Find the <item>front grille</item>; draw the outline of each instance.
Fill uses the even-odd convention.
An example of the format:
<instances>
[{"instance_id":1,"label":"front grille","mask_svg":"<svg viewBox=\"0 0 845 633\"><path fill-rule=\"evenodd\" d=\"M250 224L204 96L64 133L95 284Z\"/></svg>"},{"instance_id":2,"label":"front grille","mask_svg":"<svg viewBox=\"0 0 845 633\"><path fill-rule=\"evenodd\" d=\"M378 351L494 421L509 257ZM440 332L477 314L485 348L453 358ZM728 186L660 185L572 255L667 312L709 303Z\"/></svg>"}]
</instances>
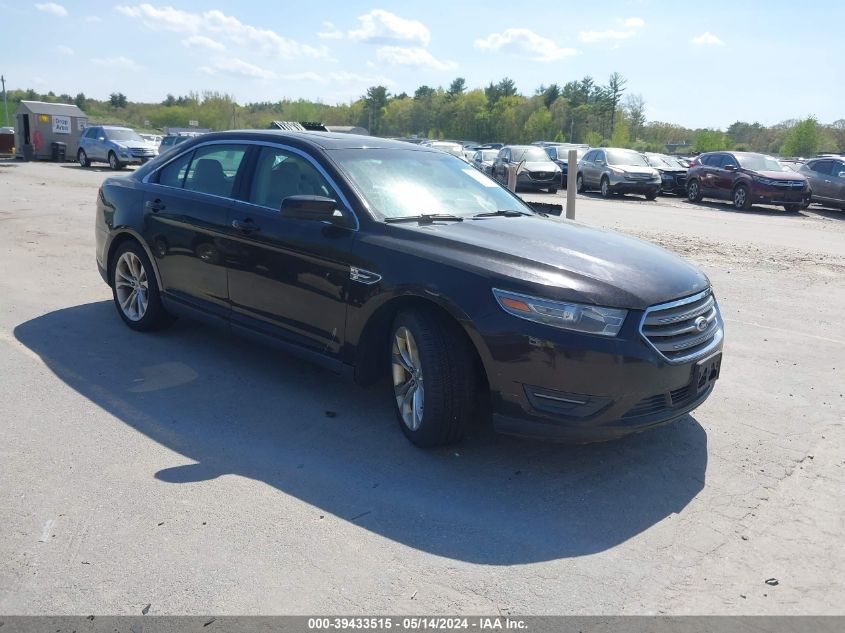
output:
<instances>
[{"instance_id":1,"label":"front grille","mask_svg":"<svg viewBox=\"0 0 845 633\"><path fill-rule=\"evenodd\" d=\"M652 415L682 407L689 403L692 399L693 393L691 387L689 385L673 390L667 393L663 393L644 398L621 417L625 418L629 418L641 416Z\"/></svg>"},{"instance_id":2,"label":"front grille","mask_svg":"<svg viewBox=\"0 0 845 633\"><path fill-rule=\"evenodd\" d=\"M653 174L649 173L628 173L627 176L629 179L636 180L650 180L653 178Z\"/></svg>"},{"instance_id":3,"label":"front grille","mask_svg":"<svg viewBox=\"0 0 845 633\"><path fill-rule=\"evenodd\" d=\"M537 180L550 180L553 176L553 172L532 171L528 173L532 179Z\"/></svg>"},{"instance_id":4,"label":"front grille","mask_svg":"<svg viewBox=\"0 0 845 633\"><path fill-rule=\"evenodd\" d=\"M136 157L151 157L155 155L155 150L148 148L132 148L131 151L132 155Z\"/></svg>"},{"instance_id":5,"label":"front grille","mask_svg":"<svg viewBox=\"0 0 845 633\"><path fill-rule=\"evenodd\" d=\"M710 290L676 301L651 307L646 310L641 323L640 331L645 340L669 362L683 362L702 355L717 345L722 340L722 326L717 304Z\"/></svg>"},{"instance_id":6,"label":"front grille","mask_svg":"<svg viewBox=\"0 0 845 633\"><path fill-rule=\"evenodd\" d=\"M804 185L804 181L784 180L775 180L772 184L777 187L788 189L803 189Z\"/></svg>"}]
</instances>

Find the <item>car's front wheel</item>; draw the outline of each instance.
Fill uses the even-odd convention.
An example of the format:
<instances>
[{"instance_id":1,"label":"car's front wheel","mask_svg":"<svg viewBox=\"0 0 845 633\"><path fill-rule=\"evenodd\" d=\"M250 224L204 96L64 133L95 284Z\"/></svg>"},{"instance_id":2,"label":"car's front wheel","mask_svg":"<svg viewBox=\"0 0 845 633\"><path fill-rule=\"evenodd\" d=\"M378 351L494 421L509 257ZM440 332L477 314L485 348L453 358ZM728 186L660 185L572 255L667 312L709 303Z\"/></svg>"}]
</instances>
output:
<instances>
[{"instance_id":1,"label":"car's front wheel","mask_svg":"<svg viewBox=\"0 0 845 633\"><path fill-rule=\"evenodd\" d=\"M82 149L79 149L77 157L79 165L86 168L90 167L91 163L87 156L86 152Z\"/></svg>"},{"instance_id":2,"label":"car's front wheel","mask_svg":"<svg viewBox=\"0 0 845 633\"><path fill-rule=\"evenodd\" d=\"M123 166L118 159L116 153L111 150L108 155L108 162L111 169L116 171L122 169Z\"/></svg>"},{"instance_id":3,"label":"car's front wheel","mask_svg":"<svg viewBox=\"0 0 845 633\"><path fill-rule=\"evenodd\" d=\"M602 178L600 185L601 196L604 198L609 198L611 194L610 186L609 184L609 180L606 176Z\"/></svg>"},{"instance_id":4,"label":"car's front wheel","mask_svg":"<svg viewBox=\"0 0 845 633\"><path fill-rule=\"evenodd\" d=\"M787 212L798 212L802 210L803 208L807 208L802 204L788 204L783 206Z\"/></svg>"},{"instance_id":5,"label":"car's front wheel","mask_svg":"<svg viewBox=\"0 0 845 633\"><path fill-rule=\"evenodd\" d=\"M151 263L142 247L136 241L128 241L121 244L112 258L110 274L112 285L114 303L121 318L130 328L140 331L149 331L159 329L170 324L174 318L163 308Z\"/></svg>"},{"instance_id":6,"label":"car's front wheel","mask_svg":"<svg viewBox=\"0 0 845 633\"><path fill-rule=\"evenodd\" d=\"M471 420L477 400L476 388L476 369L469 343L458 325L433 310L401 311L394 320L390 339L391 369L395 410L401 429L410 441L420 447L427 448L456 442L460 440Z\"/></svg>"},{"instance_id":7,"label":"car's front wheel","mask_svg":"<svg viewBox=\"0 0 845 633\"><path fill-rule=\"evenodd\" d=\"M585 189L583 176L579 173L576 178L576 192L579 193L584 193Z\"/></svg>"},{"instance_id":8,"label":"car's front wheel","mask_svg":"<svg viewBox=\"0 0 845 633\"><path fill-rule=\"evenodd\" d=\"M734 189L733 196L733 205L736 210L748 210L752 207L749 191L746 185L740 184Z\"/></svg>"}]
</instances>

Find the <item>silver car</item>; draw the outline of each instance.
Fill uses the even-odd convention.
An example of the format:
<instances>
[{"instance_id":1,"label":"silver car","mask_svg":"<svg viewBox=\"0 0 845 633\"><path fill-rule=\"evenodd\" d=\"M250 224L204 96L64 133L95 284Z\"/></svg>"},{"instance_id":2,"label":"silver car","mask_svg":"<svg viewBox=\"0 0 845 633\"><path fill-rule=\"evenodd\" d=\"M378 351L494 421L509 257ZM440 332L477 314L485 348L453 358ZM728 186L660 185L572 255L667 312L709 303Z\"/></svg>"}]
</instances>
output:
<instances>
[{"instance_id":1,"label":"silver car","mask_svg":"<svg viewBox=\"0 0 845 633\"><path fill-rule=\"evenodd\" d=\"M657 170L650 166L644 155L636 151L622 148L601 148L588 151L579 162L576 183L578 193L598 189L603 197L607 198L614 193L622 194L631 193L644 195L649 201L655 199L662 185L661 175Z\"/></svg>"},{"instance_id":2,"label":"silver car","mask_svg":"<svg viewBox=\"0 0 845 633\"><path fill-rule=\"evenodd\" d=\"M498 150L492 149L481 149L475 151L473 155L472 154L471 164L484 174L491 175L492 167L498 153Z\"/></svg>"},{"instance_id":3,"label":"silver car","mask_svg":"<svg viewBox=\"0 0 845 633\"><path fill-rule=\"evenodd\" d=\"M826 157L808 161L797 170L808 179L812 193L811 202L817 202L837 206L845 211L845 158L838 158Z\"/></svg>"},{"instance_id":4,"label":"silver car","mask_svg":"<svg viewBox=\"0 0 845 633\"><path fill-rule=\"evenodd\" d=\"M101 162L108 163L112 170L119 170L129 164L142 164L159 155L158 144L146 140L130 128L115 126L88 126L80 138L77 159L81 166L88 167L93 162Z\"/></svg>"}]
</instances>

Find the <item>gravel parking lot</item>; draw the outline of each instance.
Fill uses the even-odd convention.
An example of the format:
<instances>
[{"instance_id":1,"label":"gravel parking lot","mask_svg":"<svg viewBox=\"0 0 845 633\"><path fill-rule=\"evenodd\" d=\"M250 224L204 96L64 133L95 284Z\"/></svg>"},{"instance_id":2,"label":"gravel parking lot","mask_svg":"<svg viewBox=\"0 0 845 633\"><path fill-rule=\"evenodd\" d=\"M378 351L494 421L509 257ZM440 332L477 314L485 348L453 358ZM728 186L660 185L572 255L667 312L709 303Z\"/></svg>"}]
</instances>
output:
<instances>
[{"instance_id":1,"label":"gravel parking lot","mask_svg":"<svg viewBox=\"0 0 845 633\"><path fill-rule=\"evenodd\" d=\"M577 220L650 239L700 264L712 280L727 325L722 378L707 403L676 424L617 442L561 447L478 432L456 448L424 452L409 444L396 424L385 385L364 390L310 365L188 320L154 336L132 332L120 322L94 262L93 209L98 185L111 172L68 165L0 161L0 464L0 614L138 614L149 604L149 614L467 613L506 614L845 614L845 212L815 208L797 214L763 206L741 213L722 203L693 205L681 199L578 197ZM564 202L565 192L536 199Z\"/></svg>"}]
</instances>

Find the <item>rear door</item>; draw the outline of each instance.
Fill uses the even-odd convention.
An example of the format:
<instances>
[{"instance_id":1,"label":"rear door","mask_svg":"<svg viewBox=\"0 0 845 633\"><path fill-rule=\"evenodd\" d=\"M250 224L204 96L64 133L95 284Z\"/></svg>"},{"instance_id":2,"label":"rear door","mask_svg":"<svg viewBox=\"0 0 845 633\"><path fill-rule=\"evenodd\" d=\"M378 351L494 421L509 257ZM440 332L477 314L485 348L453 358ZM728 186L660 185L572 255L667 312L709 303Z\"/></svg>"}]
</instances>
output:
<instances>
[{"instance_id":1,"label":"rear door","mask_svg":"<svg viewBox=\"0 0 845 633\"><path fill-rule=\"evenodd\" d=\"M832 164L830 178L831 182L830 187L830 198L838 204L845 204L845 161L834 160Z\"/></svg>"},{"instance_id":2,"label":"rear door","mask_svg":"<svg viewBox=\"0 0 845 633\"><path fill-rule=\"evenodd\" d=\"M163 167L149 177L145 199L146 239L156 260L164 289L168 296L189 306L224 317L229 313L226 261L233 244L227 239L227 224L233 196L242 181L247 145L214 142L177 155Z\"/></svg>"},{"instance_id":3,"label":"rear door","mask_svg":"<svg viewBox=\"0 0 845 633\"><path fill-rule=\"evenodd\" d=\"M717 159L712 166L714 195L720 198L730 199L731 198L734 185L739 167L737 160L731 154L719 154ZM733 170L728 168L733 166Z\"/></svg>"},{"instance_id":4,"label":"rear door","mask_svg":"<svg viewBox=\"0 0 845 633\"><path fill-rule=\"evenodd\" d=\"M338 361L344 340L348 286L350 282L352 249L358 223L344 198L315 159L302 150L280 145L258 146L251 177L246 182L244 199L234 203L229 216L228 230L234 247L228 257L228 283L233 325L266 334L311 351L326 359ZM280 215L281 200L294 195L314 195L333 198L337 203L339 224L285 218Z\"/></svg>"},{"instance_id":5,"label":"rear door","mask_svg":"<svg viewBox=\"0 0 845 633\"><path fill-rule=\"evenodd\" d=\"M832 178L831 173L833 169L833 160L820 160L808 164L806 170L802 172L809 179L812 192L814 198L823 199L827 200L832 197Z\"/></svg>"}]
</instances>

